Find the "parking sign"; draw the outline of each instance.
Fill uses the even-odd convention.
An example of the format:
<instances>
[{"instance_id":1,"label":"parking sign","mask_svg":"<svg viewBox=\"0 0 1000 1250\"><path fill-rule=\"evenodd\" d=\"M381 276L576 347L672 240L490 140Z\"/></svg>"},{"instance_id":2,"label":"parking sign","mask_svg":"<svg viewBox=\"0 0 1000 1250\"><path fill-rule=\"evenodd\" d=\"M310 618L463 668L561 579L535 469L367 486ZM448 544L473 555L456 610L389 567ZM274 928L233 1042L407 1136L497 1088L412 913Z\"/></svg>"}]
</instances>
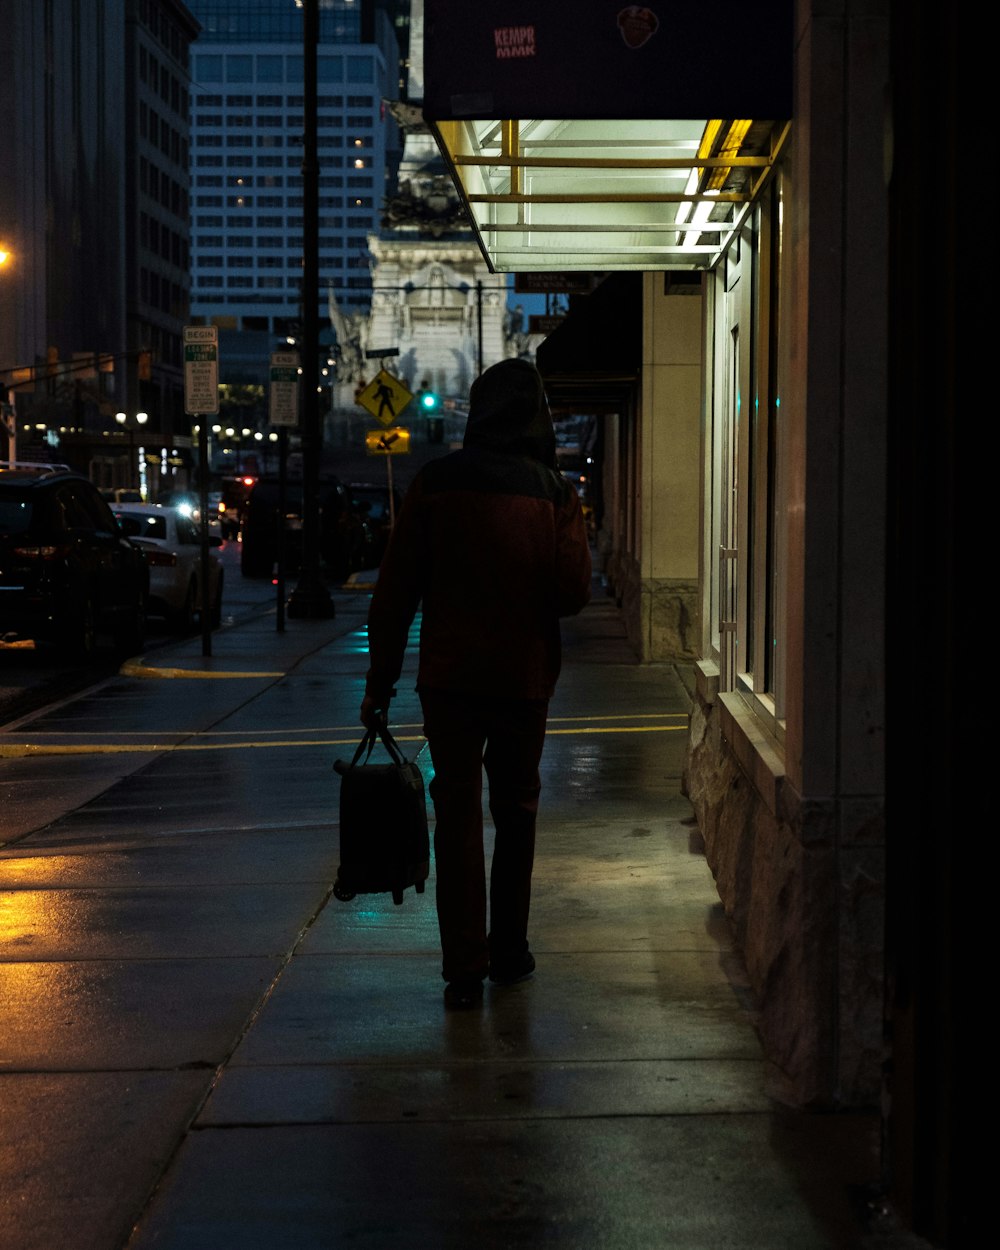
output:
<instances>
[{"instance_id":1,"label":"parking sign","mask_svg":"<svg viewBox=\"0 0 1000 1250\"><path fill-rule=\"evenodd\" d=\"M189 415L216 415L219 411L218 376L218 331L216 326L186 326L183 330L185 411Z\"/></svg>"}]
</instances>

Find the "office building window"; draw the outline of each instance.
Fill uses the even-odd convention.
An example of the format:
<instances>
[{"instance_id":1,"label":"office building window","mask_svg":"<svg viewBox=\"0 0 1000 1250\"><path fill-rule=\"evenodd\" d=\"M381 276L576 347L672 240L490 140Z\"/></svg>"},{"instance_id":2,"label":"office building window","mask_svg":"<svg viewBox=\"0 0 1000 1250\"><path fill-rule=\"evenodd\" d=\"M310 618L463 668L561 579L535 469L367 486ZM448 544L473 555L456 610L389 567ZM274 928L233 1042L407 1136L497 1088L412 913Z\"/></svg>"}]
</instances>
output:
<instances>
[{"instance_id":1,"label":"office building window","mask_svg":"<svg viewBox=\"0 0 1000 1250\"><path fill-rule=\"evenodd\" d=\"M230 83L244 83L253 81L253 56L246 54L227 54L226 59L226 81Z\"/></svg>"},{"instance_id":2,"label":"office building window","mask_svg":"<svg viewBox=\"0 0 1000 1250\"><path fill-rule=\"evenodd\" d=\"M222 207L222 197L214 195L197 195L194 200L196 207Z\"/></svg>"},{"instance_id":3,"label":"office building window","mask_svg":"<svg viewBox=\"0 0 1000 1250\"><path fill-rule=\"evenodd\" d=\"M318 83L342 82L344 75L344 56L327 56L319 55L317 59L317 79Z\"/></svg>"},{"instance_id":4,"label":"office building window","mask_svg":"<svg viewBox=\"0 0 1000 1250\"><path fill-rule=\"evenodd\" d=\"M257 55L257 82L283 82L283 58L279 55Z\"/></svg>"},{"instance_id":5,"label":"office building window","mask_svg":"<svg viewBox=\"0 0 1000 1250\"><path fill-rule=\"evenodd\" d=\"M353 83L374 82L374 65L372 56L349 56L347 60L347 81Z\"/></svg>"},{"instance_id":6,"label":"office building window","mask_svg":"<svg viewBox=\"0 0 1000 1250\"><path fill-rule=\"evenodd\" d=\"M221 82L223 77L223 57L218 54L197 54L192 58L193 66L193 78L199 82ZM207 97L199 97L200 102Z\"/></svg>"}]
</instances>

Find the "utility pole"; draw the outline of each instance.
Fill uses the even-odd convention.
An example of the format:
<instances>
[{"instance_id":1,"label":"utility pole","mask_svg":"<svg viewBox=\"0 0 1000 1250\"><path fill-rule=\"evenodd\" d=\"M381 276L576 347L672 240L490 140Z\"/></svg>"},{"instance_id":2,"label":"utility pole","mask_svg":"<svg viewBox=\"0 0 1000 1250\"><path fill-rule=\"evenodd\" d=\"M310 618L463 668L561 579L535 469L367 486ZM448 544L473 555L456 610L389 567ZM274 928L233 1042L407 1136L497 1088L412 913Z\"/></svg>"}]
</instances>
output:
<instances>
[{"instance_id":1,"label":"utility pole","mask_svg":"<svg viewBox=\"0 0 1000 1250\"><path fill-rule=\"evenodd\" d=\"M302 343L301 424L303 499L302 563L298 582L288 601L289 618L328 618L334 616L335 608L321 573L320 545L319 473L322 449L318 388L318 328L319 256L317 122L317 52L319 29L318 0L303 0L304 122L302 174L303 185Z\"/></svg>"}]
</instances>

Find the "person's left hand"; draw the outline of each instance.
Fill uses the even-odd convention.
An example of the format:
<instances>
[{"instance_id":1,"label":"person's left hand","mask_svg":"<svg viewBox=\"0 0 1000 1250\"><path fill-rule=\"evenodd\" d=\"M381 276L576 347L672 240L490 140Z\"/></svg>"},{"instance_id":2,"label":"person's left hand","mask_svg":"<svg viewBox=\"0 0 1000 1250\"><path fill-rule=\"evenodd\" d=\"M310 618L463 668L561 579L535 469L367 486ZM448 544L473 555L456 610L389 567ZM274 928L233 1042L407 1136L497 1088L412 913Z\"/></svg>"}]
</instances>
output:
<instances>
[{"instance_id":1,"label":"person's left hand","mask_svg":"<svg viewBox=\"0 0 1000 1250\"><path fill-rule=\"evenodd\" d=\"M360 709L360 721L367 728L372 728L378 719L387 720L387 708L377 701L370 695L366 694L362 701Z\"/></svg>"}]
</instances>

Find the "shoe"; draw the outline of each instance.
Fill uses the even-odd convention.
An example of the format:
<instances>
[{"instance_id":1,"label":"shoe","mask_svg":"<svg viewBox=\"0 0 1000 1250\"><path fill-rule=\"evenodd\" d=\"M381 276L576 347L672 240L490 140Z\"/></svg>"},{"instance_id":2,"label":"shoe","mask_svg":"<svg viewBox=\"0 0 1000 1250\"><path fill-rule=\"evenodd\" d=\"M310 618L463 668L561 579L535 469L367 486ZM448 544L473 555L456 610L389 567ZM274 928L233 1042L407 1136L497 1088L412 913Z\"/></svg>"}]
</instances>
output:
<instances>
[{"instance_id":1,"label":"shoe","mask_svg":"<svg viewBox=\"0 0 1000 1250\"><path fill-rule=\"evenodd\" d=\"M483 981L478 978L458 980L448 983L445 988L444 995L445 1007L455 1009L468 1009L479 1005L483 997Z\"/></svg>"},{"instance_id":2,"label":"shoe","mask_svg":"<svg viewBox=\"0 0 1000 1250\"><path fill-rule=\"evenodd\" d=\"M502 986L514 984L527 979L534 973L536 965L534 958L529 950L511 960L492 961L489 972L489 978L491 983Z\"/></svg>"}]
</instances>

